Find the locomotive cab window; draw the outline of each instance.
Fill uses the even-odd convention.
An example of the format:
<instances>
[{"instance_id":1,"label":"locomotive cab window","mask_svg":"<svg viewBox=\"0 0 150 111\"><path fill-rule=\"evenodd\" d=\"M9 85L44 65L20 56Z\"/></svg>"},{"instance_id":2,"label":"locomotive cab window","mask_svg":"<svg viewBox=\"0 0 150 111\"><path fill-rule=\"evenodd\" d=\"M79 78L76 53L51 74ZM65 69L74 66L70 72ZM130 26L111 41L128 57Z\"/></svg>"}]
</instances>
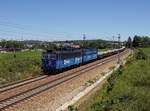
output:
<instances>
[{"instance_id":1,"label":"locomotive cab window","mask_svg":"<svg viewBox=\"0 0 150 111\"><path fill-rule=\"evenodd\" d=\"M42 55L44 60L44 58L47 58L47 55L44 51Z\"/></svg>"},{"instance_id":2,"label":"locomotive cab window","mask_svg":"<svg viewBox=\"0 0 150 111\"><path fill-rule=\"evenodd\" d=\"M56 58L56 54L48 54L48 59L51 60L55 60Z\"/></svg>"}]
</instances>

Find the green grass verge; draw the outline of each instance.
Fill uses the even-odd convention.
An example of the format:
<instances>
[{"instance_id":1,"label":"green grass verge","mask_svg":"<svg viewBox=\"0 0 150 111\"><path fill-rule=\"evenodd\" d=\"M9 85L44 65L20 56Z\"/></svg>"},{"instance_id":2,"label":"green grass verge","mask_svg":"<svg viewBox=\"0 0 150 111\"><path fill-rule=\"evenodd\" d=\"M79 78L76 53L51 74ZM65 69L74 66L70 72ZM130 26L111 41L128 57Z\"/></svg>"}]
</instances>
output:
<instances>
[{"instance_id":1,"label":"green grass verge","mask_svg":"<svg viewBox=\"0 0 150 111\"><path fill-rule=\"evenodd\" d=\"M99 52L103 52L111 49L98 49Z\"/></svg>"},{"instance_id":2,"label":"green grass verge","mask_svg":"<svg viewBox=\"0 0 150 111\"><path fill-rule=\"evenodd\" d=\"M89 97L89 99L80 104L78 108L79 110L80 111L149 111L150 109L150 48L144 48L146 49L142 49L147 56L147 59L145 60L137 60L135 57L135 56L128 60L125 66L120 68L119 70L112 74L112 75L107 81L107 82L102 89L99 90ZM134 51L137 52L137 50Z\"/></svg>"},{"instance_id":3,"label":"green grass verge","mask_svg":"<svg viewBox=\"0 0 150 111\"><path fill-rule=\"evenodd\" d=\"M12 82L25 79L37 76L41 74L41 52L37 51L28 51L24 52L18 52L12 53L14 52L4 53L0 53L0 86L4 85L5 84L12 83Z\"/></svg>"}]
</instances>

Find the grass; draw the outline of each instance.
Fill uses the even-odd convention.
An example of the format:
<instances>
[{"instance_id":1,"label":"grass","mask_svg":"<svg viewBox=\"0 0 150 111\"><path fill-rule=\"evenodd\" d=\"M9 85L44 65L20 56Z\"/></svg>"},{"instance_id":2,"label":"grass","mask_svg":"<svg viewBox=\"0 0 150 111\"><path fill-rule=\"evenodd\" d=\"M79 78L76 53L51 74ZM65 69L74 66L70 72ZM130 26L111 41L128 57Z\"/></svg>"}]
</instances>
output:
<instances>
[{"instance_id":1,"label":"grass","mask_svg":"<svg viewBox=\"0 0 150 111\"><path fill-rule=\"evenodd\" d=\"M110 49L98 49L99 52L103 52L108 50Z\"/></svg>"},{"instance_id":2,"label":"grass","mask_svg":"<svg viewBox=\"0 0 150 111\"><path fill-rule=\"evenodd\" d=\"M98 52L104 52L110 50L114 50L110 48L105 48L103 49L98 49Z\"/></svg>"},{"instance_id":3,"label":"grass","mask_svg":"<svg viewBox=\"0 0 150 111\"><path fill-rule=\"evenodd\" d=\"M85 101L79 105L78 109L80 110L78 111L149 111L150 109L150 48L144 48L146 49L142 49L147 56L147 58L146 60L142 60L136 59L136 56L134 56L128 60L125 66L120 68L119 70L114 73L113 74L107 81L107 82L103 87L100 91L100 89L97 91L92 95ZM136 55L137 50L135 50L135 54L133 55Z\"/></svg>"},{"instance_id":4,"label":"grass","mask_svg":"<svg viewBox=\"0 0 150 111\"><path fill-rule=\"evenodd\" d=\"M98 49L98 52L104 52L110 50L114 50L111 48L105 48L103 49Z\"/></svg>"},{"instance_id":5,"label":"grass","mask_svg":"<svg viewBox=\"0 0 150 111\"><path fill-rule=\"evenodd\" d=\"M27 51L23 52L18 52L12 53L14 52L4 53L0 53L0 86L4 85L5 84L12 83L12 82L25 79L37 76L41 74L41 52L37 51Z\"/></svg>"}]
</instances>

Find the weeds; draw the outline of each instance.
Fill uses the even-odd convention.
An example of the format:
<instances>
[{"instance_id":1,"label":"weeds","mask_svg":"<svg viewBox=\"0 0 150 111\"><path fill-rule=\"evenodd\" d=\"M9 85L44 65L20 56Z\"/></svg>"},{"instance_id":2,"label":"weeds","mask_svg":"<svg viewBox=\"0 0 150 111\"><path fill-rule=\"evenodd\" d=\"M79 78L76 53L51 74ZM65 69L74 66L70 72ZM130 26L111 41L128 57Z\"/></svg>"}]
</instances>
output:
<instances>
[{"instance_id":1,"label":"weeds","mask_svg":"<svg viewBox=\"0 0 150 111\"><path fill-rule=\"evenodd\" d=\"M78 107L71 106L68 106L68 111L80 111L76 108Z\"/></svg>"},{"instance_id":2,"label":"weeds","mask_svg":"<svg viewBox=\"0 0 150 111\"><path fill-rule=\"evenodd\" d=\"M4 53L6 54L2 53L0 55L0 86L4 84L5 84L20 80L33 77L37 76L41 74L41 53L36 51L32 52L30 51L26 51L28 52L17 52L16 51L15 56L14 58L14 53Z\"/></svg>"},{"instance_id":3,"label":"weeds","mask_svg":"<svg viewBox=\"0 0 150 111\"><path fill-rule=\"evenodd\" d=\"M88 80L87 83L92 84L94 83L94 80Z\"/></svg>"},{"instance_id":4,"label":"weeds","mask_svg":"<svg viewBox=\"0 0 150 111\"><path fill-rule=\"evenodd\" d=\"M138 49L138 51L136 53L136 59L141 60L146 60L147 59L147 55L144 53L142 49Z\"/></svg>"}]
</instances>

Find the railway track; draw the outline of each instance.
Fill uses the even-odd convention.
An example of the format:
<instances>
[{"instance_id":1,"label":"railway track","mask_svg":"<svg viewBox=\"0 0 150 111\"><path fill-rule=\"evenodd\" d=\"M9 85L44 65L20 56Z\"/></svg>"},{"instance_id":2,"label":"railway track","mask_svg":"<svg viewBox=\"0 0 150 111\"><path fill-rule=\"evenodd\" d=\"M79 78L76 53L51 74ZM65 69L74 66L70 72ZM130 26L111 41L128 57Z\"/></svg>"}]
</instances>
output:
<instances>
[{"instance_id":1,"label":"railway track","mask_svg":"<svg viewBox=\"0 0 150 111\"><path fill-rule=\"evenodd\" d=\"M37 78L32 78L20 81L10 84L0 87L0 93L4 92L8 90L14 89L14 88L18 87L31 83L39 80L44 79L48 76L46 75L42 75L44 76L35 77Z\"/></svg>"},{"instance_id":2,"label":"railway track","mask_svg":"<svg viewBox=\"0 0 150 111\"><path fill-rule=\"evenodd\" d=\"M83 74L88 71L100 66L114 60L115 58L116 60L117 55L114 55L110 57L104 59L99 62L95 62L94 64L88 66L83 69L76 71L76 73L74 73L74 72L63 76L48 82L39 86L35 87L32 89L27 90L24 92L20 92L22 93L17 94L5 99L0 101L0 110L2 110L8 108L8 107L13 105L19 102L29 98L38 94L42 92L52 88L59 85L60 84L64 82L72 79ZM128 52L126 51L125 51L120 54L122 55L126 53Z\"/></svg>"}]
</instances>

